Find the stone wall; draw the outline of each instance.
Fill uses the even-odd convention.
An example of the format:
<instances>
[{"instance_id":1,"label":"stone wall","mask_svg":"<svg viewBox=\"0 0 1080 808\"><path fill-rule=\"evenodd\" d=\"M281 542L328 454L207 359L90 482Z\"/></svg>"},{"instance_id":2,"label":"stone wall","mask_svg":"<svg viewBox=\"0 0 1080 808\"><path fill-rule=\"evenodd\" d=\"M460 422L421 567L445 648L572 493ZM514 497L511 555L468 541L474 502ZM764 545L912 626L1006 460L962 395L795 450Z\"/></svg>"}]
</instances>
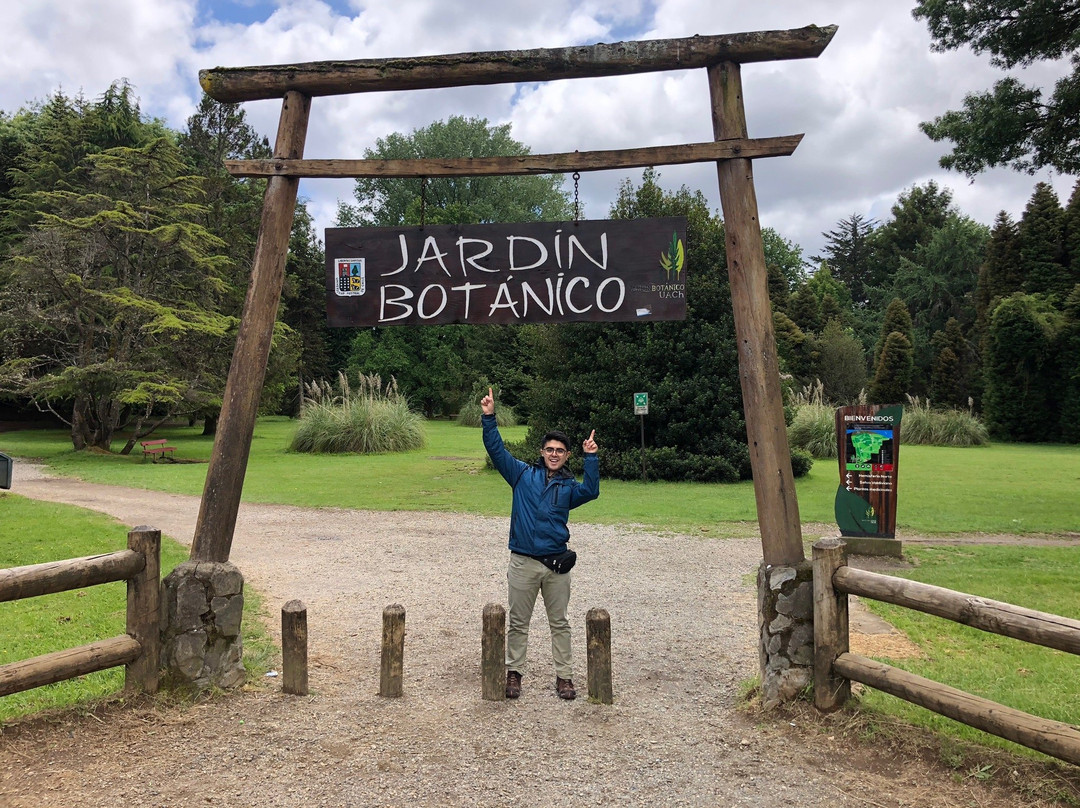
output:
<instances>
[{"instance_id":1,"label":"stone wall","mask_svg":"<svg viewBox=\"0 0 1080 808\"><path fill-rule=\"evenodd\" d=\"M813 609L813 577L812 562L805 561L793 566L778 566L760 565L758 575L758 611L760 635L759 657L761 678L762 704L765 709L771 709L782 703L794 700L813 680L814 648Z\"/></svg>"},{"instance_id":2,"label":"stone wall","mask_svg":"<svg viewBox=\"0 0 1080 808\"><path fill-rule=\"evenodd\" d=\"M204 689L209 687L232 688L243 683L245 675L242 659L241 621L243 610L243 576L233 564L189 560L178 565L162 582L162 663L173 682Z\"/></svg>"}]
</instances>

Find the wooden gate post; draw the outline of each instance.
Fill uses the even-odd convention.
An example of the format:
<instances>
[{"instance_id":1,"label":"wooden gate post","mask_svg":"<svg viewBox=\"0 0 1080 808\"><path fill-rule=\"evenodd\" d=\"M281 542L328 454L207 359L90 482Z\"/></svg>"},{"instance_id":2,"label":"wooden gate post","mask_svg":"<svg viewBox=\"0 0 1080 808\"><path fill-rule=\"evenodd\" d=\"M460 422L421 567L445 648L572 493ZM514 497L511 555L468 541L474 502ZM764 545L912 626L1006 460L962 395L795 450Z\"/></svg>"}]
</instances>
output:
<instances>
[{"instance_id":1,"label":"wooden gate post","mask_svg":"<svg viewBox=\"0 0 1080 808\"><path fill-rule=\"evenodd\" d=\"M128 548L142 555L145 560L142 570L127 580L127 605L126 632L140 644L140 655L125 666L125 690L137 690L151 694L157 692L159 684L160 655L160 604L161 600L160 559L161 531L148 526L139 526L128 532Z\"/></svg>"},{"instance_id":2,"label":"wooden gate post","mask_svg":"<svg viewBox=\"0 0 1080 808\"><path fill-rule=\"evenodd\" d=\"M739 369L764 562L768 565L792 565L804 560L799 514L787 438L771 307L751 159L718 160L718 180L725 227L727 260L737 339ZM725 62L707 68L711 96L714 136L718 140L747 137L739 63Z\"/></svg>"},{"instance_id":3,"label":"wooden gate post","mask_svg":"<svg viewBox=\"0 0 1080 808\"><path fill-rule=\"evenodd\" d=\"M403 692L403 657L405 630L405 608L398 604L393 604L385 607L383 614L383 628L381 652L380 685L379 695L385 697L400 697Z\"/></svg>"},{"instance_id":4,"label":"wooden gate post","mask_svg":"<svg viewBox=\"0 0 1080 808\"><path fill-rule=\"evenodd\" d=\"M294 598L282 606L281 617L283 693L305 696L309 693L308 678L308 636L306 604Z\"/></svg>"},{"instance_id":5,"label":"wooden gate post","mask_svg":"<svg viewBox=\"0 0 1080 808\"><path fill-rule=\"evenodd\" d=\"M501 604L489 603L484 606L482 617L482 698L486 700L505 700L506 679L505 650L505 632L506 614L505 609Z\"/></svg>"},{"instance_id":6,"label":"wooden gate post","mask_svg":"<svg viewBox=\"0 0 1080 808\"><path fill-rule=\"evenodd\" d=\"M276 176L268 179L251 277L228 377L190 555L191 560L228 562L253 431L264 380L274 325L278 310L299 182L298 177ZM295 91L285 93L273 154L275 158L300 159L303 155L310 109L310 97Z\"/></svg>"},{"instance_id":7,"label":"wooden gate post","mask_svg":"<svg viewBox=\"0 0 1080 808\"><path fill-rule=\"evenodd\" d=\"M845 542L835 538L818 540L813 546L814 638L814 704L821 711L833 711L843 706L850 696L850 680L835 673L833 663L837 656L849 652L849 620L847 595L836 591L833 585L833 574L845 564L844 554Z\"/></svg>"}]
</instances>

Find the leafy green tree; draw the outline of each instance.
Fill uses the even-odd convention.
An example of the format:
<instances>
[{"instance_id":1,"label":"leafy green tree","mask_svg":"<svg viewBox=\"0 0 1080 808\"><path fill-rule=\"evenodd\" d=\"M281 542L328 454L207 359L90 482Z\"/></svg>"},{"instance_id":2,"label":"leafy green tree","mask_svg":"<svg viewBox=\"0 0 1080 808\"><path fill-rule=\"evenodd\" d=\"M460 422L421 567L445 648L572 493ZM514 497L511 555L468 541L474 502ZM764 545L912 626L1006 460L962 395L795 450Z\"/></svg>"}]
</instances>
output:
<instances>
[{"instance_id":1,"label":"leafy green tree","mask_svg":"<svg viewBox=\"0 0 1080 808\"><path fill-rule=\"evenodd\" d=\"M914 368L913 349L910 340L900 331L892 331L886 338L875 369L874 377L869 387L868 396L872 403L883 404L902 402L909 389Z\"/></svg>"},{"instance_id":2,"label":"leafy green tree","mask_svg":"<svg viewBox=\"0 0 1080 808\"><path fill-rule=\"evenodd\" d=\"M966 407L969 397L975 398L971 379L980 371L976 364L977 355L964 335L959 322L956 318L949 318L944 329L934 333L931 343L934 360L932 368L929 395L932 401L940 405L958 409Z\"/></svg>"},{"instance_id":3,"label":"leafy green tree","mask_svg":"<svg viewBox=\"0 0 1080 808\"><path fill-rule=\"evenodd\" d=\"M143 421L198 408L217 393L207 381L200 358L214 349L236 323L217 313L217 304L226 287L222 274L227 260L218 251L223 243L196 222L202 213L198 179L189 175L176 146L167 138L158 138L138 147L119 147L87 155L79 169L86 179L80 190L27 190L19 200L36 214L37 223L5 265L0 291L0 344L5 355L0 371L6 389L53 411L70 424L74 448L109 448L116 429L127 420L136 420L135 435L143 434Z\"/></svg>"},{"instance_id":4,"label":"leafy green tree","mask_svg":"<svg viewBox=\"0 0 1080 808\"><path fill-rule=\"evenodd\" d=\"M422 211L426 222L433 224L470 224L490 222L553 221L571 218L573 209L562 187L563 175L556 174L535 176L487 176L420 179L386 178L362 178L357 180L354 192L355 204L339 203L338 226L387 226L420 223ZM407 135L396 133L376 141L376 148L365 150L365 159L401 159L467 157L520 156L531 153L528 147L512 138L510 124L492 125L486 119L453 116L445 121L438 121Z\"/></svg>"},{"instance_id":5,"label":"leafy green tree","mask_svg":"<svg viewBox=\"0 0 1080 808\"><path fill-rule=\"evenodd\" d=\"M998 80L990 91L967 95L962 109L950 111L921 127L935 141L949 140L954 144L952 152L941 159L941 165L973 176L990 167L1007 166L1031 173L1048 166L1070 176L1080 172L1080 62L1075 51L1080 29L1080 9L1073 0L1040 0L1036 3L1013 0L985 0L977 3L966 0L918 0L913 16L926 21L933 40L932 48L940 52L970 47L978 54L988 53L992 64L1005 70L1070 57L1072 69L1058 80L1049 98L1038 88L1026 86L1013 76Z\"/></svg>"}]
</instances>

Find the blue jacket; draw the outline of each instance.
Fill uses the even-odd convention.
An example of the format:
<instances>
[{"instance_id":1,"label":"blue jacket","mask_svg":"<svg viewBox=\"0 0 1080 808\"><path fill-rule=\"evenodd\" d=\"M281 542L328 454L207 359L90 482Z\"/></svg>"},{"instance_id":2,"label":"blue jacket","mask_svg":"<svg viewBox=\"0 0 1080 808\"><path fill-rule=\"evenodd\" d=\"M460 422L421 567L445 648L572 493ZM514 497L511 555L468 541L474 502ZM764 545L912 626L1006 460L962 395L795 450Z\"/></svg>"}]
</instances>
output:
<instances>
[{"instance_id":1,"label":"blue jacket","mask_svg":"<svg viewBox=\"0 0 1080 808\"><path fill-rule=\"evenodd\" d=\"M599 462L596 453L585 455L584 482L580 484L565 467L549 481L546 468L541 463L529 465L513 457L507 450L497 429L495 415L482 415L484 445L495 467L513 489L509 541L509 549L513 552L529 556L546 556L564 553L569 537L567 523L570 510L597 498L599 494Z\"/></svg>"}]
</instances>

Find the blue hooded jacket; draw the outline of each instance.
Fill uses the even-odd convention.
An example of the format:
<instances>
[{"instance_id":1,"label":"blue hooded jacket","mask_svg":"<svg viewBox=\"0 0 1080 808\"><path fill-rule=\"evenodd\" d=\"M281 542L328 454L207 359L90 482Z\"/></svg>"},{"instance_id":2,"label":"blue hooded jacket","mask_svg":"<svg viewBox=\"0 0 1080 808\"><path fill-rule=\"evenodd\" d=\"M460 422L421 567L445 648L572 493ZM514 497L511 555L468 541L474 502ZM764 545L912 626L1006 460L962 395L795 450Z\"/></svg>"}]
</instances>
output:
<instances>
[{"instance_id":1,"label":"blue hooded jacket","mask_svg":"<svg viewBox=\"0 0 1080 808\"><path fill-rule=\"evenodd\" d=\"M597 498L599 494L599 463L597 454L586 454L584 462L584 482L580 483L564 467L549 481L543 463L529 465L513 457L506 448L496 425L496 416L484 414L482 418L484 445L495 467L513 489L509 541L510 552L531 556L550 556L565 552L569 536L567 523L570 510Z\"/></svg>"}]
</instances>

